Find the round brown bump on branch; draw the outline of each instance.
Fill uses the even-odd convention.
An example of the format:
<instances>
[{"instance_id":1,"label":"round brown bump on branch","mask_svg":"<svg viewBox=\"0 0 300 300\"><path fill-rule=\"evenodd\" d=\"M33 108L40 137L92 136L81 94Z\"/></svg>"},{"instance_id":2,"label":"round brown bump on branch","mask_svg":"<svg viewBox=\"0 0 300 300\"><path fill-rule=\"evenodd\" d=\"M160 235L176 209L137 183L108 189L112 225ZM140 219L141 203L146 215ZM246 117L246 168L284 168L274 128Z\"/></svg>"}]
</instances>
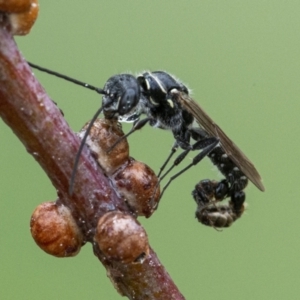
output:
<instances>
[{"instance_id":1,"label":"round brown bump on branch","mask_svg":"<svg viewBox=\"0 0 300 300\"><path fill-rule=\"evenodd\" d=\"M0 11L7 13L15 13L24 12L29 10L32 2L32 0L0 0Z\"/></svg>"},{"instance_id":2,"label":"round brown bump on branch","mask_svg":"<svg viewBox=\"0 0 300 300\"><path fill-rule=\"evenodd\" d=\"M39 247L47 253L57 257L67 257L74 256L79 252L83 242L83 237L68 208L63 205L58 205L54 202L46 202L41 204L36 208L31 217L30 226L32 236Z\"/></svg>"},{"instance_id":3,"label":"round brown bump on branch","mask_svg":"<svg viewBox=\"0 0 300 300\"><path fill-rule=\"evenodd\" d=\"M24 4L25 1L18 1L14 0L15 6L6 4L2 9L2 5L0 1L0 10L8 12L8 17L11 28L11 33L14 35L25 35L29 33L31 29L37 18L39 10L39 5L37 0L28 1ZM4 1L11 2L11 1L4 0ZM4 10L6 6L7 10Z\"/></svg>"},{"instance_id":4,"label":"round brown bump on branch","mask_svg":"<svg viewBox=\"0 0 300 300\"><path fill-rule=\"evenodd\" d=\"M110 176L112 174L129 159L129 147L128 143L126 139L124 139L113 148L112 151L108 152L107 151L110 147L124 135L120 125L117 120L97 119L94 123L91 129L88 137L86 143L95 156L98 162L106 174ZM82 139L89 124L89 121L82 129L78 134Z\"/></svg>"},{"instance_id":5,"label":"round brown bump on branch","mask_svg":"<svg viewBox=\"0 0 300 300\"><path fill-rule=\"evenodd\" d=\"M147 235L145 231L138 221L131 216L118 211L113 211L105 214L99 219L94 239L107 259L127 264L132 263L142 263L144 259L149 253L149 247Z\"/></svg>"},{"instance_id":6,"label":"round brown bump on branch","mask_svg":"<svg viewBox=\"0 0 300 300\"><path fill-rule=\"evenodd\" d=\"M121 170L114 174L113 179L114 184L117 188L118 192L125 198L129 205L134 211L137 215L141 216L150 217L154 211L157 206L159 200L160 194L160 190L158 186L157 188L158 179L153 170L143 163L130 158L127 165Z\"/></svg>"}]
</instances>

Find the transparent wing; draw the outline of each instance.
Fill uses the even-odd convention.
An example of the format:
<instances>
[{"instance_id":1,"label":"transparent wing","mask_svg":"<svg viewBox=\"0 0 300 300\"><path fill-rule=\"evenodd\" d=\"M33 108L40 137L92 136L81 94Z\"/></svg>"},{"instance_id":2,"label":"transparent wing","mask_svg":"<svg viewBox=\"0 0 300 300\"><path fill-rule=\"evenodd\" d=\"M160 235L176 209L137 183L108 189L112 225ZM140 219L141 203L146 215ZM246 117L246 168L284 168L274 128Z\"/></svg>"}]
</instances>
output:
<instances>
[{"instance_id":1,"label":"transparent wing","mask_svg":"<svg viewBox=\"0 0 300 300\"><path fill-rule=\"evenodd\" d=\"M265 189L261 179L261 177L255 167L242 151L238 147L225 133L192 98L187 95L187 94L176 91L174 93L172 90L172 93L183 107L193 115L200 127L201 127L211 136L219 138L222 147L226 153L235 164L245 175L259 190L264 191Z\"/></svg>"}]
</instances>

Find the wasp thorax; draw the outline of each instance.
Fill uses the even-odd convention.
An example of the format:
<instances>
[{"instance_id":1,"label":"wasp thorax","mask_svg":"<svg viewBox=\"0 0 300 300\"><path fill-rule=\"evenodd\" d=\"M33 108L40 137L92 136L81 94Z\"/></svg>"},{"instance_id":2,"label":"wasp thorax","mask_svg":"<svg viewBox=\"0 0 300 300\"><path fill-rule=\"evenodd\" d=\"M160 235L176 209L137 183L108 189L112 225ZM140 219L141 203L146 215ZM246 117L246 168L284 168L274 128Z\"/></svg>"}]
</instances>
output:
<instances>
[{"instance_id":1,"label":"wasp thorax","mask_svg":"<svg viewBox=\"0 0 300 300\"><path fill-rule=\"evenodd\" d=\"M183 92L188 94L188 90L186 86L172 76L166 72L162 71L157 71L153 72L146 72L139 76L137 79L143 90L146 96L148 96L152 104L157 105L162 104L166 99L167 94L173 89Z\"/></svg>"},{"instance_id":2,"label":"wasp thorax","mask_svg":"<svg viewBox=\"0 0 300 300\"><path fill-rule=\"evenodd\" d=\"M94 239L97 243L100 249L107 258L108 259L124 263L142 263L145 258L149 253L149 247L147 235L145 231L138 221L131 216L118 211L114 211L105 214L99 219Z\"/></svg>"},{"instance_id":3,"label":"wasp thorax","mask_svg":"<svg viewBox=\"0 0 300 300\"><path fill-rule=\"evenodd\" d=\"M83 236L72 216L69 209L63 205L59 205L54 202L46 202L41 204L36 208L31 217L30 226L32 236L39 247L47 253L57 257L67 257L74 256L79 252L83 242Z\"/></svg>"}]
</instances>

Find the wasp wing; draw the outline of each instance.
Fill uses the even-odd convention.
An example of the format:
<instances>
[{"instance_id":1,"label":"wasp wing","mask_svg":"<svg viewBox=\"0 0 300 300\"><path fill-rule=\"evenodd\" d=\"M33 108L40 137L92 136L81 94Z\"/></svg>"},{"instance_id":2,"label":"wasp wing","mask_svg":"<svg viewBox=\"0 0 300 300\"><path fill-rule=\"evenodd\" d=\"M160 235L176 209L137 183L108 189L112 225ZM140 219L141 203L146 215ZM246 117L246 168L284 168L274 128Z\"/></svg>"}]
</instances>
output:
<instances>
[{"instance_id":1,"label":"wasp wing","mask_svg":"<svg viewBox=\"0 0 300 300\"><path fill-rule=\"evenodd\" d=\"M223 149L230 158L234 163L245 175L259 190L264 191L265 189L261 179L261 177L255 167L242 151L238 147L225 133L193 99L186 94L179 92L176 90L171 92L177 99L182 106L193 115L200 127L201 127L211 136L219 138L221 144Z\"/></svg>"}]
</instances>

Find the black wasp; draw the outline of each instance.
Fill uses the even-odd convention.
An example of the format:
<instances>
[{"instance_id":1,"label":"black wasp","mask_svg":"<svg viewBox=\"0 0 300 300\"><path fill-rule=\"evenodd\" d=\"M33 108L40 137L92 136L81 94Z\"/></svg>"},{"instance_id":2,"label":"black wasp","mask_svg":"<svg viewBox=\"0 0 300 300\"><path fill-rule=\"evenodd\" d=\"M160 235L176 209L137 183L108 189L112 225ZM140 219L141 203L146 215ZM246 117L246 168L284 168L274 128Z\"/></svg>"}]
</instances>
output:
<instances>
[{"instance_id":1,"label":"black wasp","mask_svg":"<svg viewBox=\"0 0 300 300\"><path fill-rule=\"evenodd\" d=\"M173 165L165 174L162 178L176 165L183 159L190 150L205 149L198 156L202 156L205 152L226 178L218 183L214 183L210 182L208 190L208 185L197 187L198 194L197 198L201 198L203 202L211 203L212 200L204 199L205 190L214 191L213 195L216 200L220 201L227 197L231 197L231 201L235 204L235 212L242 206L245 199L243 190L246 186L249 178L259 190L264 191L264 187L259 174L254 166L246 156L224 132L193 99L189 95L187 87L166 72L146 72L137 78L141 86L142 94L146 99L140 100L138 113L147 115L150 125L160 128L172 130L175 140L175 144L172 149L171 153L166 162L167 163L176 150L178 146L185 150L175 161ZM184 169L170 178L169 182L198 162L197 156L193 162ZM139 122L136 123L131 132L135 130L135 127L140 128ZM194 119L198 123L198 127L193 127L193 123ZM196 141L192 146L190 143L191 138ZM207 143L206 149L202 146Z\"/></svg>"},{"instance_id":2,"label":"black wasp","mask_svg":"<svg viewBox=\"0 0 300 300\"><path fill-rule=\"evenodd\" d=\"M232 198L227 209L235 215L239 214L245 200L245 195L243 191L249 179L263 192L264 188L259 174L252 163L242 152L213 121L205 112L189 95L187 87L166 72L159 71L153 72L146 72L136 78L129 74L115 75L108 80L103 90L65 76L29 63L33 67L91 89L103 95L103 102L101 107L97 112L90 123L90 127L102 110L106 118L118 118L122 121L133 121L134 125L132 129L125 137L144 126L148 122L152 126L164 129L169 129L173 132L175 143L169 156L161 168L159 176L179 146L184 150L175 160L172 166L160 179L161 180L171 171L174 166L178 165L191 150L202 150L188 166L170 178L162 193L173 180L208 155L212 161L226 178L219 182L208 181L206 185L201 181L193 192L194 197L198 205L197 217L199 221L207 225L215 226L205 220L210 218L200 218L205 213L211 215L216 211L215 203L228 197ZM73 182L80 155L90 128L88 127L77 155L71 182ZM200 127L193 127L194 118ZM145 114L147 118L140 120L141 114ZM191 138L196 141L193 145L189 142Z\"/></svg>"}]
</instances>

